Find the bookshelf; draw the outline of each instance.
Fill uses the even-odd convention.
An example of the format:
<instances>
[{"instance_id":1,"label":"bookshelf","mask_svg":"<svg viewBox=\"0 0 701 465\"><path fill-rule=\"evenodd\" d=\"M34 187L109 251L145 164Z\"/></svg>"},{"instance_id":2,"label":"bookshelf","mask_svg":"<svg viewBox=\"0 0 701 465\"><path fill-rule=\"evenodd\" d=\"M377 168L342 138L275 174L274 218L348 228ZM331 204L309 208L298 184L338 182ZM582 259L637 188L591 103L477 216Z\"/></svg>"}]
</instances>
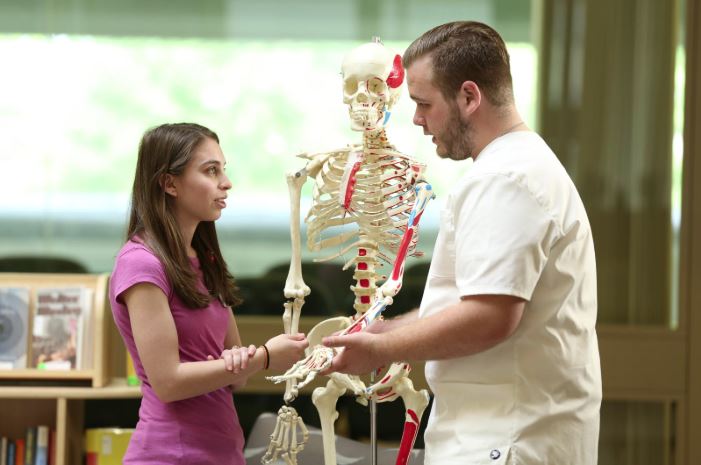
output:
<instances>
[{"instance_id":1,"label":"bookshelf","mask_svg":"<svg viewBox=\"0 0 701 465\"><path fill-rule=\"evenodd\" d=\"M49 288L85 287L92 290L92 317L89 329L93 332L91 347L85 348L92 351L92 363L90 367L77 370L49 370L33 368L0 370L0 435L12 438L23 438L28 426L47 425L56 432L55 447L55 465L82 464L85 399L102 399L137 398L141 396L139 387L126 386L126 352L110 313L107 297L108 274L53 274L31 273L0 273L0 287L29 288L29 316L28 327L32 328L36 289ZM28 329L27 350L31 345L31 329Z\"/></svg>"},{"instance_id":2,"label":"bookshelf","mask_svg":"<svg viewBox=\"0 0 701 465\"><path fill-rule=\"evenodd\" d=\"M34 311L36 306L35 297L38 289L78 287L92 289L92 312L91 327L84 330L86 334L90 333L93 343L91 349L92 366L86 369L72 370L58 370L29 368L21 369L0 370L0 381L9 380L83 381L88 382L94 387L104 387L110 380L107 342L111 339L107 337L111 315L106 314L109 309L107 298L107 290L108 274L52 274L30 273L0 273L0 288L24 288L29 290L29 308L28 327L32 328ZM28 346L31 346L31 329L28 329Z\"/></svg>"},{"instance_id":3,"label":"bookshelf","mask_svg":"<svg viewBox=\"0 0 701 465\"><path fill-rule=\"evenodd\" d=\"M32 293L36 288L53 287L86 286L93 289L93 326L93 366L88 369L63 371L59 370L20 369L0 370L0 436L19 438L23 437L28 426L47 425L56 431L55 465L75 465L83 463L85 412L86 401L94 399L135 399L141 397L140 387L126 384L126 350L111 315L107 294L108 275L11 273L0 273L0 287L22 287L30 289L30 316L32 312ZM282 298L279 316L258 316L240 315L236 317L238 328L246 343L262 344L270 338L282 332ZM250 394L279 394L281 402L286 384L274 384L264 378L274 373L260 371L253 376L239 393ZM307 332L326 317L302 317L299 326L301 332ZM412 378L417 389L426 387L421 364L415 364ZM327 377L318 377L314 381L300 390L301 394L311 394L314 388L326 384Z\"/></svg>"}]
</instances>

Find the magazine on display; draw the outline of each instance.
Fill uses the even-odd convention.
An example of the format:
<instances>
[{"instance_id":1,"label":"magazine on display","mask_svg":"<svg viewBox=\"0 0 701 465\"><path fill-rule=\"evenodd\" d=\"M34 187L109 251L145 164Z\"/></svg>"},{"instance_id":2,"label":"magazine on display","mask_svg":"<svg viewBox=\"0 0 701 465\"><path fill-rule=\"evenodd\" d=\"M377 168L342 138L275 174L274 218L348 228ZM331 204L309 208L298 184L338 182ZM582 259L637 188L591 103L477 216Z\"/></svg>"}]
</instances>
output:
<instances>
[{"instance_id":1,"label":"magazine on display","mask_svg":"<svg viewBox=\"0 0 701 465\"><path fill-rule=\"evenodd\" d=\"M27 368L27 346L29 307L29 289L18 287L0 287L0 369L22 369Z\"/></svg>"},{"instance_id":2,"label":"magazine on display","mask_svg":"<svg viewBox=\"0 0 701 465\"><path fill-rule=\"evenodd\" d=\"M83 287L68 287L64 288L41 288L36 290L36 303L32 323L31 368L54 370L64 370L88 368L85 358L85 346L90 347L93 291L89 288Z\"/></svg>"}]
</instances>

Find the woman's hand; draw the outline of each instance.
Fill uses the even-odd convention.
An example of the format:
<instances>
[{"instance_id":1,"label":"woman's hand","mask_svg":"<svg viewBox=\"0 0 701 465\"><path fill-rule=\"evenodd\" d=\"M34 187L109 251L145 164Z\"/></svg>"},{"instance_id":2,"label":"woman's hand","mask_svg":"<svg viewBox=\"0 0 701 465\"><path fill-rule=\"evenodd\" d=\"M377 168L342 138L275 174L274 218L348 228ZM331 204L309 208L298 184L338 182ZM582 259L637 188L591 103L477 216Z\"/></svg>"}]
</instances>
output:
<instances>
[{"instance_id":1,"label":"woman's hand","mask_svg":"<svg viewBox=\"0 0 701 465\"><path fill-rule=\"evenodd\" d=\"M246 347L233 346L231 349L224 349L219 357L225 361L225 366L227 371L237 374L248 367L249 359L255 355L256 351L256 345L250 345Z\"/></svg>"},{"instance_id":2,"label":"woman's hand","mask_svg":"<svg viewBox=\"0 0 701 465\"><path fill-rule=\"evenodd\" d=\"M256 352L256 348L253 344L246 347L233 346L231 349L224 349L219 357L225 361L225 367L227 371L234 373L238 373L246 368L249 360ZM229 385L230 391L235 391L245 386L248 378L242 378L236 382ZM213 355L208 355L207 360L214 360Z\"/></svg>"},{"instance_id":3,"label":"woman's hand","mask_svg":"<svg viewBox=\"0 0 701 465\"><path fill-rule=\"evenodd\" d=\"M268 368L275 371L285 371L295 363L305 356L305 350L309 344L303 332L291 335L281 334L270 339L265 344L269 353L269 363Z\"/></svg>"}]
</instances>

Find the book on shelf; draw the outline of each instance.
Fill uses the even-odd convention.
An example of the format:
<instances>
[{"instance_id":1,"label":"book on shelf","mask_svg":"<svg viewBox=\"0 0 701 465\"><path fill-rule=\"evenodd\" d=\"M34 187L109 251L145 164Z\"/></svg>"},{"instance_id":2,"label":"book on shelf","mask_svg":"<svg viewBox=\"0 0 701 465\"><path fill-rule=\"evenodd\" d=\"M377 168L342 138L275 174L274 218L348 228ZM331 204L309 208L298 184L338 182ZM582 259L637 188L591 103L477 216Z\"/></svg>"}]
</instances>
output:
<instances>
[{"instance_id":1,"label":"book on shelf","mask_svg":"<svg viewBox=\"0 0 701 465\"><path fill-rule=\"evenodd\" d=\"M1 437L0 440L0 465L7 465L8 461L7 462L8 450L8 438L6 437Z\"/></svg>"},{"instance_id":2,"label":"book on shelf","mask_svg":"<svg viewBox=\"0 0 701 465\"><path fill-rule=\"evenodd\" d=\"M34 465L48 465L48 456L49 434L49 427L45 425L37 426L36 441L36 445L35 458Z\"/></svg>"},{"instance_id":3,"label":"book on shelf","mask_svg":"<svg viewBox=\"0 0 701 465\"><path fill-rule=\"evenodd\" d=\"M23 437L14 441L15 443L15 465L25 465L26 445L26 441Z\"/></svg>"},{"instance_id":4,"label":"book on shelf","mask_svg":"<svg viewBox=\"0 0 701 465\"><path fill-rule=\"evenodd\" d=\"M0 437L0 465L50 465L55 463L55 445L52 446L52 437L55 437L55 430L46 425L30 426L26 430L25 437L19 439L15 439L8 437Z\"/></svg>"},{"instance_id":5,"label":"book on shelf","mask_svg":"<svg viewBox=\"0 0 701 465\"><path fill-rule=\"evenodd\" d=\"M13 287L0 287L0 369L22 369L27 367L27 343L29 312L29 288Z\"/></svg>"},{"instance_id":6,"label":"book on shelf","mask_svg":"<svg viewBox=\"0 0 701 465\"><path fill-rule=\"evenodd\" d=\"M11 440L8 440L7 451L7 464L10 465L17 465L16 454L16 445L15 441Z\"/></svg>"},{"instance_id":7,"label":"book on shelf","mask_svg":"<svg viewBox=\"0 0 701 465\"><path fill-rule=\"evenodd\" d=\"M92 337L93 289L85 287L67 287L65 288L40 288L36 290L36 303L32 323L31 364L32 368L55 370L86 369L92 366Z\"/></svg>"},{"instance_id":8,"label":"book on shelf","mask_svg":"<svg viewBox=\"0 0 701 465\"><path fill-rule=\"evenodd\" d=\"M25 438L25 448L24 461L26 465L34 465L36 445L37 426L31 426L27 428Z\"/></svg>"},{"instance_id":9,"label":"book on shelf","mask_svg":"<svg viewBox=\"0 0 701 465\"><path fill-rule=\"evenodd\" d=\"M49 433L48 456L48 465L54 465L56 461L56 429L50 429Z\"/></svg>"}]
</instances>

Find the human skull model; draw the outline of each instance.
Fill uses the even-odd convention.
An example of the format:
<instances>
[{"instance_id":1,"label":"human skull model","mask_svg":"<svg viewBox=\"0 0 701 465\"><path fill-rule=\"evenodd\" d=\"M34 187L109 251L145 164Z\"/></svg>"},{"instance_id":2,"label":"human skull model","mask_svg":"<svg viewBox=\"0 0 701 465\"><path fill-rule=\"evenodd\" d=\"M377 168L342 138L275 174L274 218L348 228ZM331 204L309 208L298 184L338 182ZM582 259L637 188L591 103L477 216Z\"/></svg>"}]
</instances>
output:
<instances>
[{"instance_id":1,"label":"human skull model","mask_svg":"<svg viewBox=\"0 0 701 465\"><path fill-rule=\"evenodd\" d=\"M383 129L390 115L390 111L400 95L404 76L404 70L402 65L401 56L393 52L378 41L364 44L352 50L343 60L342 67L344 103L348 105L352 129L358 131L377 131Z\"/></svg>"}]
</instances>

